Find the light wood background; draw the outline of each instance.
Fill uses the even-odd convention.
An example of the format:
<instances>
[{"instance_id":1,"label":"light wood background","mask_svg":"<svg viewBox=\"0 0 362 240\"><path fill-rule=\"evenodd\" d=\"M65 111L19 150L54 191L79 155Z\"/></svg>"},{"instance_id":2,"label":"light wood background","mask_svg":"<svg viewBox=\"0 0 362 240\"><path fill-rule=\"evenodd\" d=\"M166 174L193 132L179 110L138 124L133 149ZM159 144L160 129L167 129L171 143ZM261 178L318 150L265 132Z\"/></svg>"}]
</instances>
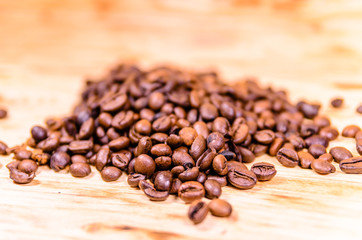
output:
<instances>
[{"instance_id":1,"label":"light wood background","mask_svg":"<svg viewBox=\"0 0 362 240\"><path fill-rule=\"evenodd\" d=\"M9 108L9 118L0 122L0 139L12 146L26 140L32 125L42 123L46 116L68 114L77 100L85 76L103 74L111 65L124 60L138 62L146 66L156 63L171 63L192 69L215 68L229 81L245 75L258 75L263 84L290 90L292 100L303 98L324 103L322 112L331 116L334 124L340 130L349 123L361 124L362 117L353 111L362 100L362 2L343 0L244 0L156 1L42 0L11 1L0 0L0 104ZM163 203L151 202L138 191L127 186L125 174L118 182L104 183L96 170L86 179L76 179L65 173L55 173L45 168L38 170L36 179L29 185L15 185L9 178L5 165L10 161L10 157L0 157L0 239L222 239L361 239L362 207L362 176L344 174L338 169L336 173L322 177L309 170L283 168L275 159L264 156L256 161L270 161L276 165L279 174L270 182L260 183L251 190L241 191L226 187L222 196L234 205L234 213L230 218L220 219L210 216L200 225L195 226L186 219L187 206L173 196ZM340 110L332 110L327 103L334 96L345 96L345 106ZM343 145L356 154L353 140L340 137L330 146Z\"/></svg>"}]
</instances>

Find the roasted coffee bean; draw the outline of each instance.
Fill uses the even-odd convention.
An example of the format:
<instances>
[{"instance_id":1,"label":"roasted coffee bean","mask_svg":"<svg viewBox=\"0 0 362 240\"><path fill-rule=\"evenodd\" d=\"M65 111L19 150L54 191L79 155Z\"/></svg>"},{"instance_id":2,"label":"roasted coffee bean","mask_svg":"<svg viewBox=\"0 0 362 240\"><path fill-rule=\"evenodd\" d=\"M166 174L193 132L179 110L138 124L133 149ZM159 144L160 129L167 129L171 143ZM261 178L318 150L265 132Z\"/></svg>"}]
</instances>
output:
<instances>
[{"instance_id":1,"label":"roasted coffee bean","mask_svg":"<svg viewBox=\"0 0 362 240\"><path fill-rule=\"evenodd\" d=\"M269 144L274 140L275 136L274 132L270 130L260 130L262 131L257 131L254 136L254 139L258 142L262 144Z\"/></svg>"},{"instance_id":2,"label":"roasted coffee bean","mask_svg":"<svg viewBox=\"0 0 362 240\"><path fill-rule=\"evenodd\" d=\"M244 141L245 141L249 133L249 128L247 124L245 124L245 120L238 120L236 119L233 124L232 127L232 138L235 144L240 144Z\"/></svg>"},{"instance_id":3,"label":"roasted coffee bean","mask_svg":"<svg viewBox=\"0 0 362 240\"><path fill-rule=\"evenodd\" d=\"M304 115L307 118L313 118L318 115L319 109L320 109L320 105L316 104L309 104L305 102L302 101L297 104L297 105L299 109Z\"/></svg>"},{"instance_id":4,"label":"roasted coffee bean","mask_svg":"<svg viewBox=\"0 0 362 240\"><path fill-rule=\"evenodd\" d=\"M313 144L320 144L327 148L329 143L326 137L325 137L318 135L314 135L310 137L309 136L306 140L305 138L305 143L307 147L311 146Z\"/></svg>"},{"instance_id":5,"label":"roasted coffee bean","mask_svg":"<svg viewBox=\"0 0 362 240\"><path fill-rule=\"evenodd\" d=\"M190 165L195 166L195 162L191 156L187 153L179 151L174 151L172 155L172 163L176 166L184 166L186 164L192 164Z\"/></svg>"},{"instance_id":6,"label":"roasted coffee bean","mask_svg":"<svg viewBox=\"0 0 362 240\"><path fill-rule=\"evenodd\" d=\"M301 167L306 169L311 168L311 163L316 159L308 152L300 151L296 154L298 154L299 162L299 164Z\"/></svg>"},{"instance_id":7,"label":"roasted coffee bean","mask_svg":"<svg viewBox=\"0 0 362 240\"><path fill-rule=\"evenodd\" d=\"M35 126L31 129L31 133L32 137L35 141L37 143L47 138L48 136L47 130L44 128L40 126Z\"/></svg>"},{"instance_id":8,"label":"roasted coffee bean","mask_svg":"<svg viewBox=\"0 0 362 240\"><path fill-rule=\"evenodd\" d=\"M31 158L32 152L28 150L24 149L17 151L14 156L15 159L18 160L29 159Z\"/></svg>"},{"instance_id":9,"label":"roasted coffee bean","mask_svg":"<svg viewBox=\"0 0 362 240\"><path fill-rule=\"evenodd\" d=\"M26 160L23 160L19 163L17 168L22 172L29 174L33 172L36 172L38 168L38 166L35 161L28 159L24 159Z\"/></svg>"},{"instance_id":10,"label":"roasted coffee bean","mask_svg":"<svg viewBox=\"0 0 362 240\"><path fill-rule=\"evenodd\" d=\"M247 169L246 165L240 162L236 161L227 161L226 164L229 172L235 169L237 170L238 169Z\"/></svg>"},{"instance_id":11,"label":"roasted coffee bean","mask_svg":"<svg viewBox=\"0 0 362 240\"><path fill-rule=\"evenodd\" d=\"M235 169L231 169L228 174L228 180L230 184L237 188L242 189L248 189L252 188L256 185L257 179L256 175L253 172L243 168L233 168Z\"/></svg>"},{"instance_id":12,"label":"roasted coffee bean","mask_svg":"<svg viewBox=\"0 0 362 240\"><path fill-rule=\"evenodd\" d=\"M112 124L111 124L115 129L122 130L129 128L132 125L134 121L134 114L132 111L128 110L129 111L122 111L115 115L112 120Z\"/></svg>"},{"instance_id":13,"label":"roasted coffee bean","mask_svg":"<svg viewBox=\"0 0 362 240\"><path fill-rule=\"evenodd\" d=\"M163 201L167 199L169 195L169 192L167 191L157 191L151 183L145 180L141 180L139 183L139 186L140 188L151 201Z\"/></svg>"},{"instance_id":14,"label":"roasted coffee bean","mask_svg":"<svg viewBox=\"0 0 362 240\"><path fill-rule=\"evenodd\" d=\"M141 154L135 159L135 163L134 167L136 172L142 174L147 175L145 176L149 177L155 172L156 166L155 161L149 156L145 154Z\"/></svg>"},{"instance_id":15,"label":"roasted coffee bean","mask_svg":"<svg viewBox=\"0 0 362 240\"><path fill-rule=\"evenodd\" d=\"M225 136L226 135L230 135L230 125L229 120L223 117L218 117L213 121L212 126L212 131L214 132L218 132Z\"/></svg>"},{"instance_id":16,"label":"roasted coffee bean","mask_svg":"<svg viewBox=\"0 0 362 240\"><path fill-rule=\"evenodd\" d=\"M0 108L0 119L3 119L7 117L7 110L3 109L5 108Z\"/></svg>"},{"instance_id":17,"label":"roasted coffee bean","mask_svg":"<svg viewBox=\"0 0 362 240\"><path fill-rule=\"evenodd\" d=\"M241 154L242 158L242 162L249 163L253 162L255 160L255 156L253 152L246 148L240 147L238 148Z\"/></svg>"},{"instance_id":18,"label":"roasted coffee bean","mask_svg":"<svg viewBox=\"0 0 362 240\"><path fill-rule=\"evenodd\" d=\"M145 119L142 119L138 121L135 125L135 131L145 136L149 136L152 130L152 126L150 121Z\"/></svg>"},{"instance_id":19,"label":"roasted coffee bean","mask_svg":"<svg viewBox=\"0 0 362 240\"><path fill-rule=\"evenodd\" d=\"M323 154L326 153L326 149L323 145L319 144L314 144L310 145L308 149L309 153L313 155L314 158L317 158Z\"/></svg>"},{"instance_id":20,"label":"roasted coffee bean","mask_svg":"<svg viewBox=\"0 0 362 240\"><path fill-rule=\"evenodd\" d=\"M207 179L207 175L203 172L199 172L199 174L196 180L198 182L202 184L204 184L204 183Z\"/></svg>"},{"instance_id":21,"label":"roasted coffee bean","mask_svg":"<svg viewBox=\"0 0 362 240\"><path fill-rule=\"evenodd\" d=\"M37 162L40 164L38 165L44 165L48 163L50 159L51 156L49 154L45 153L40 149L34 149L32 153L31 158L32 159Z\"/></svg>"},{"instance_id":22,"label":"roasted coffee bean","mask_svg":"<svg viewBox=\"0 0 362 240\"><path fill-rule=\"evenodd\" d=\"M267 145L257 144L251 144L249 147L250 150L254 153L255 157L257 157L261 156L267 152L268 151L268 147Z\"/></svg>"},{"instance_id":23,"label":"roasted coffee bean","mask_svg":"<svg viewBox=\"0 0 362 240\"><path fill-rule=\"evenodd\" d=\"M101 106L102 111L109 112L114 112L119 110L123 108L123 106L125 106L128 100L128 98L126 94L120 93L119 94L115 94L112 96L111 96L102 103Z\"/></svg>"},{"instance_id":24,"label":"roasted coffee bean","mask_svg":"<svg viewBox=\"0 0 362 240\"><path fill-rule=\"evenodd\" d=\"M343 160L348 159L353 157L352 153L347 149L343 147L334 147L330 149L330 153L333 157L334 160L338 163L339 163Z\"/></svg>"},{"instance_id":25,"label":"roasted coffee bean","mask_svg":"<svg viewBox=\"0 0 362 240\"><path fill-rule=\"evenodd\" d=\"M193 159L197 159L203 154L206 149L206 142L205 138L201 135L198 135L193 142L190 148L189 152Z\"/></svg>"},{"instance_id":26,"label":"roasted coffee bean","mask_svg":"<svg viewBox=\"0 0 362 240\"><path fill-rule=\"evenodd\" d=\"M343 98L337 97L338 98L333 98L331 101L331 106L335 108L339 108L342 107L344 100Z\"/></svg>"},{"instance_id":27,"label":"roasted coffee bean","mask_svg":"<svg viewBox=\"0 0 362 240\"><path fill-rule=\"evenodd\" d=\"M6 167L9 169L10 173L10 175L9 177L15 182L13 183L21 184L25 184L29 183L33 180L35 176L35 172L31 172L29 173L23 172L18 169L18 165L20 164L20 161L12 161L14 162L10 162Z\"/></svg>"},{"instance_id":28,"label":"roasted coffee bean","mask_svg":"<svg viewBox=\"0 0 362 240\"><path fill-rule=\"evenodd\" d=\"M332 127L328 126L329 127L325 127L320 130L319 135L326 138L329 142L330 141L337 139L337 138L339 134L338 130Z\"/></svg>"},{"instance_id":29,"label":"roasted coffee bean","mask_svg":"<svg viewBox=\"0 0 362 240\"><path fill-rule=\"evenodd\" d=\"M287 139L294 147L295 150L300 150L304 148L306 144L307 143L303 140L304 139L298 136L293 134L294 135L289 136Z\"/></svg>"},{"instance_id":30,"label":"roasted coffee bean","mask_svg":"<svg viewBox=\"0 0 362 240\"><path fill-rule=\"evenodd\" d=\"M206 140L209 135L209 130L205 122L200 121L193 123L193 128L194 128L198 135L202 135Z\"/></svg>"},{"instance_id":31,"label":"roasted coffee bean","mask_svg":"<svg viewBox=\"0 0 362 240\"><path fill-rule=\"evenodd\" d=\"M320 160L324 160L330 162L330 163L333 162L333 156L329 153L325 153L321 155L320 155L318 159Z\"/></svg>"},{"instance_id":32,"label":"roasted coffee bean","mask_svg":"<svg viewBox=\"0 0 362 240\"><path fill-rule=\"evenodd\" d=\"M70 172L72 176L77 177L84 177L88 176L91 172L91 168L90 167L87 163L81 162L75 162L70 165L69 172Z\"/></svg>"},{"instance_id":33,"label":"roasted coffee bean","mask_svg":"<svg viewBox=\"0 0 362 240\"><path fill-rule=\"evenodd\" d=\"M230 102L222 102L220 107L220 111L221 115L229 120L233 120L235 118L236 114L235 108L233 104Z\"/></svg>"},{"instance_id":34,"label":"roasted coffee bean","mask_svg":"<svg viewBox=\"0 0 362 240\"><path fill-rule=\"evenodd\" d=\"M151 152L152 154L159 157L160 156L171 156L172 152L171 148L169 148L171 147L165 144L157 144L153 146L152 145Z\"/></svg>"},{"instance_id":35,"label":"roasted coffee bean","mask_svg":"<svg viewBox=\"0 0 362 240\"><path fill-rule=\"evenodd\" d=\"M142 154L146 154L149 153L152 147L152 141L150 137L142 137L139 141L137 147L136 147L134 152L135 156L138 156Z\"/></svg>"},{"instance_id":36,"label":"roasted coffee bean","mask_svg":"<svg viewBox=\"0 0 362 240\"><path fill-rule=\"evenodd\" d=\"M208 169L212 164L213 159L214 159L217 154L215 149L207 149L197 160L196 162L196 166L199 167L201 171L204 171Z\"/></svg>"},{"instance_id":37,"label":"roasted coffee bean","mask_svg":"<svg viewBox=\"0 0 362 240\"><path fill-rule=\"evenodd\" d=\"M169 191L170 194L178 194L178 191L182 183L178 178L174 179L173 178L171 189Z\"/></svg>"},{"instance_id":38,"label":"roasted coffee bean","mask_svg":"<svg viewBox=\"0 0 362 240\"><path fill-rule=\"evenodd\" d=\"M276 155L279 150L283 145L284 141L282 138L276 137L271 144L269 148L269 155L273 156L277 156Z\"/></svg>"},{"instance_id":39,"label":"roasted coffee bean","mask_svg":"<svg viewBox=\"0 0 362 240\"><path fill-rule=\"evenodd\" d=\"M215 119L217 116L218 118L218 110L213 104L207 103L205 103L200 106L200 114L203 120L208 121Z\"/></svg>"},{"instance_id":40,"label":"roasted coffee bean","mask_svg":"<svg viewBox=\"0 0 362 240\"><path fill-rule=\"evenodd\" d=\"M169 171L161 171L157 173L154 182L154 187L159 191L168 191L171 189L173 177L171 172Z\"/></svg>"},{"instance_id":41,"label":"roasted coffee bean","mask_svg":"<svg viewBox=\"0 0 362 240\"><path fill-rule=\"evenodd\" d=\"M172 161L171 157L165 156L160 156L155 159L155 162L157 169L162 170L164 170L169 169L172 163Z\"/></svg>"},{"instance_id":42,"label":"roasted coffee bean","mask_svg":"<svg viewBox=\"0 0 362 240\"><path fill-rule=\"evenodd\" d=\"M193 142L197 136L197 134L196 130L190 127L185 127L180 130L179 135L182 139L184 144L187 146L190 146Z\"/></svg>"},{"instance_id":43,"label":"roasted coffee bean","mask_svg":"<svg viewBox=\"0 0 362 240\"><path fill-rule=\"evenodd\" d=\"M154 121L152 125L152 129L157 132L166 132L170 129L172 124L171 119L169 116L163 116Z\"/></svg>"},{"instance_id":44,"label":"roasted coffee bean","mask_svg":"<svg viewBox=\"0 0 362 240\"><path fill-rule=\"evenodd\" d=\"M259 182L260 181L268 181L272 179L276 174L277 172L273 164L268 163L264 162L258 162L260 163L255 163L251 168L251 170L256 176Z\"/></svg>"},{"instance_id":45,"label":"roasted coffee bean","mask_svg":"<svg viewBox=\"0 0 362 240\"><path fill-rule=\"evenodd\" d=\"M356 108L356 112L360 114L362 114L362 104L361 104Z\"/></svg>"},{"instance_id":46,"label":"roasted coffee bean","mask_svg":"<svg viewBox=\"0 0 362 240\"><path fill-rule=\"evenodd\" d=\"M217 151L221 150L221 149L224 145L225 144L225 140L222 134L218 132L214 132L210 134L209 135L207 138L207 144L208 148L213 149L215 149Z\"/></svg>"},{"instance_id":47,"label":"roasted coffee bean","mask_svg":"<svg viewBox=\"0 0 362 240\"><path fill-rule=\"evenodd\" d=\"M205 190L203 186L203 185L196 181L190 181L182 183L178 191L178 195L182 201L183 200L186 203L190 203L196 200L203 198L205 194Z\"/></svg>"},{"instance_id":48,"label":"roasted coffee bean","mask_svg":"<svg viewBox=\"0 0 362 240\"><path fill-rule=\"evenodd\" d=\"M300 127L300 136L304 138L307 137L311 136L318 133L319 128L316 124L308 122L307 123L303 123Z\"/></svg>"},{"instance_id":49,"label":"roasted coffee bean","mask_svg":"<svg viewBox=\"0 0 362 240\"><path fill-rule=\"evenodd\" d=\"M154 110L158 110L159 109L164 105L165 101L165 95L160 92L154 92L149 96L148 103L149 107Z\"/></svg>"},{"instance_id":50,"label":"roasted coffee bean","mask_svg":"<svg viewBox=\"0 0 362 240\"><path fill-rule=\"evenodd\" d=\"M141 180L145 180L146 178L146 176L142 174L136 173L130 173L128 176L127 180L128 184L132 187L138 187Z\"/></svg>"},{"instance_id":51,"label":"roasted coffee bean","mask_svg":"<svg viewBox=\"0 0 362 240\"><path fill-rule=\"evenodd\" d=\"M208 205L210 211L212 215L219 217L228 217L231 215L232 211L232 207L227 201L220 199L215 199L211 201L210 202Z\"/></svg>"},{"instance_id":52,"label":"roasted coffee bean","mask_svg":"<svg viewBox=\"0 0 362 240\"><path fill-rule=\"evenodd\" d=\"M224 156L226 159L227 160L229 161L237 159L236 158L236 154L233 152L229 150L225 150L219 153Z\"/></svg>"},{"instance_id":53,"label":"roasted coffee bean","mask_svg":"<svg viewBox=\"0 0 362 240\"><path fill-rule=\"evenodd\" d=\"M313 120L314 124L316 124L320 129L325 127L330 126L331 122L330 122L329 118L328 118L324 116L316 116Z\"/></svg>"},{"instance_id":54,"label":"roasted coffee bean","mask_svg":"<svg viewBox=\"0 0 362 240\"><path fill-rule=\"evenodd\" d=\"M334 173L336 169L335 169L334 165L327 161L325 160L317 159L312 162L311 167L313 170L319 174L326 175L324 174Z\"/></svg>"},{"instance_id":55,"label":"roasted coffee bean","mask_svg":"<svg viewBox=\"0 0 362 240\"><path fill-rule=\"evenodd\" d=\"M106 166L108 167L104 167L101 171L101 176L104 181L109 182L118 180L122 174L122 172L119 168L112 166Z\"/></svg>"},{"instance_id":56,"label":"roasted coffee bean","mask_svg":"<svg viewBox=\"0 0 362 240\"><path fill-rule=\"evenodd\" d=\"M222 187L226 186L228 182L227 177L227 176L210 175L209 175L208 174L207 179L208 179L217 181L221 187Z\"/></svg>"},{"instance_id":57,"label":"roasted coffee bean","mask_svg":"<svg viewBox=\"0 0 362 240\"><path fill-rule=\"evenodd\" d=\"M112 116L110 113L103 112L99 115L98 120L99 124L106 129L107 129L111 126L113 117Z\"/></svg>"},{"instance_id":58,"label":"roasted coffee bean","mask_svg":"<svg viewBox=\"0 0 362 240\"><path fill-rule=\"evenodd\" d=\"M7 151L8 147L7 144L1 141L0 142L0 155L7 155Z\"/></svg>"},{"instance_id":59,"label":"roasted coffee bean","mask_svg":"<svg viewBox=\"0 0 362 240\"><path fill-rule=\"evenodd\" d=\"M197 200L193 202L192 203L189 208L188 212L188 216L191 221L195 224L199 224L200 223L205 219L208 214L209 210L208 204L205 203L205 202L198 200Z\"/></svg>"},{"instance_id":60,"label":"roasted coffee bean","mask_svg":"<svg viewBox=\"0 0 362 240\"><path fill-rule=\"evenodd\" d=\"M101 149L97 152L95 161L95 165L98 171L101 171L110 161L110 151L109 147L105 145L106 146L101 147Z\"/></svg>"},{"instance_id":61,"label":"roasted coffee bean","mask_svg":"<svg viewBox=\"0 0 362 240\"><path fill-rule=\"evenodd\" d=\"M297 164L298 166L299 159L298 155L296 151L288 148L281 148L278 152L276 156L278 161L284 166L287 167L295 167Z\"/></svg>"},{"instance_id":62,"label":"roasted coffee bean","mask_svg":"<svg viewBox=\"0 0 362 240\"><path fill-rule=\"evenodd\" d=\"M356 138L356 149L359 154L362 155L362 139L358 139L358 141Z\"/></svg>"},{"instance_id":63,"label":"roasted coffee bean","mask_svg":"<svg viewBox=\"0 0 362 240\"><path fill-rule=\"evenodd\" d=\"M73 141L70 143L68 148L70 152L72 152L74 154L85 154L89 151L92 150L93 146L93 145L92 141L86 140L82 140L78 141Z\"/></svg>"},{"instance_id":64,"label":"roasted coffee bean","mask_svg":"<svg viewBox=\"0 0 362 240\"><path fill-rule=\"evenodd\" d=\"M50 166L53 170L57 172L63 169L68 165L70 164L70 157L67 153L63 152L56 152L51 156L50 161Z\"/></svg>"},{"instance_id":65,"label":"roasted coffee bean","mask_svg":"<svg viewBox=\"0 0 362 240\"><path fill-rule=\"evenodd\" d=\"M71 162L72 164L77 163L87 163L87 158L85 156L81 155L74 155L72 156L71 157Z\"/></svg>"},{"instance_id":66,"label":"roasted coffee bean","mask_svg":"<svg viewBox=\"0 0 362 240\"><path fill-rule=\"evenodd\" d=\"M83 123L80 128L79 133L78 139L79 138L81 140L89 139L92 135L94 131L95 127L94 119L92 118L90 118L84 122Z\"/></svg>"},{"instance_id":67,"label":"roasted coffee bean","mask_svg":"<svg viewBox=\"0 0 362 240\"><path fill-rule=\"evenodd\" d=\"M354 138L356 136L357 132L361 131L360 127L356 125L350 125L346 126L342 131L342 134L340 134L344 137Z\"/></svg>"},{"instance_id":68,"label":"roasted coffee bean","mask_svg":"<svg viewBox=\"0 0 362 240\"><path fill-rule=\"evenodd\" d=\"M60 136L61 136L60 132L53 132L53 133L49 135L49 137L43 140L38 143L37 147L42 149L44 152L48 152L49 153L53 151L59 146L60 142Z\"/></svg>"},{"instance_id":69,"label":"roasted coffee bean","mask_svg":"<svg viewBox=\"0 0 362 240\"><path fill-rule=\"evenodd\" d=\"M113 151L118 151L122 149L126 149L129 146L130 142L128 138L126 137L120 137L118 138L113 140L109 142L109 148Z\"/></svg>"},{"instance_id":70,"label":"roasted coffee bean","mask_svg":"<svg viewBox=\"0 0 362 240\"><path fill-rule=\"evenodd\" d=\"M114 166L120 169L125 171L127 168L130 161L130 157L127 157L124 153L118 152L120 153L115 153L111 154L111 161L113 165Z\"/></svg>"},{"instance_id":71,"label":"roasted coffee bean","mask_svg":"<svg viewBox=\"0 0 362 240\"><path fill-rule=\"evenodd\" d=\"M216 180L208 179L207 179L204 184L205 191L206 195L207 198L212 199L217 198L221 196L222 190L220 185Z\"/></svg>"},{"instance_id":72,"label":"roasted coffee bean","mask_svg":"<svg viewBox=\"0 0 362 240\"><path fill-rule=\"evenodd\" d=\"M353 157L348 159L342 160L339 164L340 169L344 172L350 174L362 174L362 157L360 156L356 157Z\"/></svg>"},{"instance_id":73,"label":"roasted coffee bean","mask_svg":"<svg viewBox=\"0 0 362 240\"><path fill-rule=\"evenodd\" d=\"M220 154L214 157L212 164L213 170L219 175L226 175L228 172L227 159L222 155Z\"/></svg>"},{"instance_id":74,"label":"roasted coffee bean","mask_svg":"<svg viewBox=\"0 0 362 240\"><path fill-rule=\"evenodd\" d=\"M199 174L199 168L197 167L193 167L189 169L187 169L178 175L178 177L182 182L191 181L195 181L197 178Z\"/></svg>"}]
</instances>

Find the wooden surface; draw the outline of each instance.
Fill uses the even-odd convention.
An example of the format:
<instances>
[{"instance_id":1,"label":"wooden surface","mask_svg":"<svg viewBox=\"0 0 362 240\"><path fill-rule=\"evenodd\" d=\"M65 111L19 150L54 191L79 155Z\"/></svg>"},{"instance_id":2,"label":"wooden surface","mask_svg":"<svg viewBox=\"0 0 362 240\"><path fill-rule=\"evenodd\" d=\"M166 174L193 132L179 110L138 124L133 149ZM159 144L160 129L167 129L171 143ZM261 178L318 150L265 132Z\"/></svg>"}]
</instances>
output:
<instances>
[{"instance_id":1,"label":"wooden surface","mask_svg":"<svg viewBox=\"0 0 362 240\"><path fill-rule=\"evenodd\" d=\"M101 74L118 60L138 61L145 65L163 62L194 68L217 68L228 81L244 75L259 75L262 83L289 89L293 100L304 98L323 103L322 113L332 116L333 124L340 130L349 123L361 124L362 116L355 113L354 109L362 100L362 1L324 0L306 1L298 0L156 1L55 1L34 0L20 1L0 0L0 104L9 107L9 118L0 122L0 139L12 145L25 141L32 125L42 123L46 116L68 114L77 100L85 76ZM91 176L83 179L75 179L65 172L55 173L43 167L38 170L36 179L30 185L15 185L8 177L8 171L5 166L11 159L7 157L0 157L0 239L213 239L361 239L362 205L362 175L346 175L339 170L327 176L321 176L309 170L283 168L274 158L263 156L256 161L269 161L275 164L279 174L271 181L257 184L252 190L240 191L228 187L224 188L222 198L232 202L235 211L230 218L220 219L210 216L200 225L195 226L186 219L187 206L173 196L163 203L151 202L138 191L127 186L125 174L118 182L104 183L94 168ZM345 106L340 110L332 110L327 103L332 96L345 96ZM343 145L356 154L353 140L340 137L330 146Z\"/></svg>"}]
</instances>

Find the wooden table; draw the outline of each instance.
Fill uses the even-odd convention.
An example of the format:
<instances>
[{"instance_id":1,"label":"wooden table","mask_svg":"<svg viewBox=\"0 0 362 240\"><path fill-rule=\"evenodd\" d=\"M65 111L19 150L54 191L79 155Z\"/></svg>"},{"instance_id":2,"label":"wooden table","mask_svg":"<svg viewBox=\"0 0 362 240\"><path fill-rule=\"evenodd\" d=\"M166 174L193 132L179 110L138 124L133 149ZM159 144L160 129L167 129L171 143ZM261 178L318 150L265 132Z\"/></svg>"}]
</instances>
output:
<instances>
[{"instance_id":1,"label":"wooden table","mask_svg":"<svg viewBox=\"0 0 362 240\"><path fill-rule=\"evenodd\" d=\"M142 1L73 1L69 0L57 1L34 0L20 1L0 0L0 104L9 107L9 118L0 122L0 139L14 146L25 141L32 125L42 123L47 116L56 116L68 114L76 102L85 76L101 74L119 60L135 61L147 66L155 63L166 62L190 68L217 68L228 81L244 75L258 75L262 83L289 90L293 102L302 98L323 103L322 113L331 116L334 125L340 130L347 124L361 124L362 116L355 113L355 108L362 100L362 5L361 1L243 0L211 1L171 1L159 0L146 3ZM200 225L194 226L186 217L187 206L172 196L165 203L151 202L139 191L128 187L125 174L114 183L104 183L95 169L89 177L77 180L65 172L55 173L44 167L38 170L36 179L30 185L15 185L9 178L6 166L11 157L0 157L0 239L213 239L361 239L362 205L362 175L345 175L338 168L336 173L324 176L300 168L286 169L273 158L262 156L256 161L271 161L279 172L272 181L258 184L252 190L240 191L228 187L224 188L222 197L232 203L235 211L230 218L221 219L210 216ZM334 110L328 105L330 97L343 96L346 104L341 110ZM356 154L354 140L340 137L330 146L343 145Z\"/></svg>"}]
</instances>

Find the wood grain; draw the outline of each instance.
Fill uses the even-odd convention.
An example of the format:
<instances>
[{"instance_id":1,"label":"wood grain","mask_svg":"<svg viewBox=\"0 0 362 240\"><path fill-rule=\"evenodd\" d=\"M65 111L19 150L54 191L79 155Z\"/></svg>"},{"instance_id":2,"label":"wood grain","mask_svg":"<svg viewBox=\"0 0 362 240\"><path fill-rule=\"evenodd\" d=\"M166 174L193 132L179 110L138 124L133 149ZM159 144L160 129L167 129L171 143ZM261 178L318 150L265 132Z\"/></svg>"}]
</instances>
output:
<instances>
[{"instance_id":1,"label":"wood grain","mask_svg":"<svg viewBox=\"0 0 362 240\"><path fill-rule=\"evenodd\" d=\"M322 0L276 0L178 1L174 0L136 1L37 0L11 1L0 0L0 104L9 107L9 118L0 122L0 139L12 145L25 141L33 124L41 124L47 116L68 114L76 102L85 76L99 75L119 60L139 62L145 66L164 62L191 68L217 68L228 82L245 75L257 75L263 84L289 90L292 100L304 98L323 103L322 112L331 116L334 125L340 130L348 124L361 122L362 116L355 113L356 106L362 102L362 1ZM36 180L28 185L15 185L8 177L8 171L5 166L11 159L7 157L0 157L0 239L211 239L358 239L362 238L360 227L362 220L362 176L344 174L338 169L336 173L326 176L320 176L309 170L283 168L274 158L263 156L256 161L269 161L277 166L278 174L271 182L261 183L251 190L239 191L230 187L224 188L222 197L232 203L235 212L229 219L219 219L209 215L203 224L195 226L185 218L187 206L172 196L164 203L151 202L138 191L127 186L125 174L115 183L104 183L96 170L86 179L75 179L65 172L55 173L44 167L38 170ZM330 97L344 96L346 106L339 110L333 110L328 105ZM343 145L357 155L353 140L340 137L330 146Z\"/></svg>"}]
</instances>

